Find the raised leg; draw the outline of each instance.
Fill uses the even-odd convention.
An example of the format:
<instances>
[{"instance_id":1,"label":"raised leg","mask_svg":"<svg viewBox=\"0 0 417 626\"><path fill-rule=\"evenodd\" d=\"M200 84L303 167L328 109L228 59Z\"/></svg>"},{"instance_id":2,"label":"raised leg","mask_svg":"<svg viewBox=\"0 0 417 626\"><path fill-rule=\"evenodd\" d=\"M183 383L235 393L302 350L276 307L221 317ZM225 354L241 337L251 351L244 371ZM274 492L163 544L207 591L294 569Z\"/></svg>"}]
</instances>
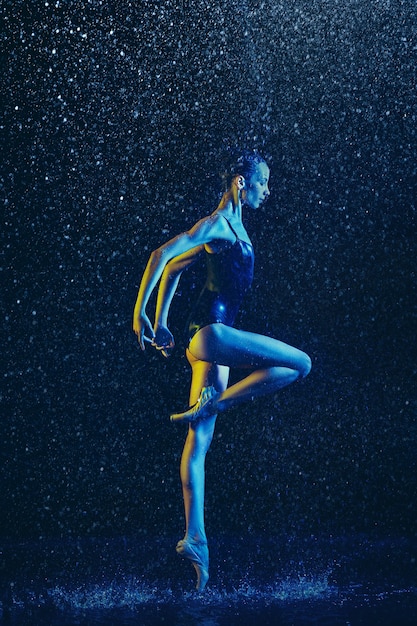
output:
<instances>
[{"instance_id":1,"label":"raised leg","mask_svg":"<svg viewBox=\"0 0 417 626\"><path fill-rule=\"evenodd\" d=\"M195 335L189 347L189 351L193 357L202 361L209 361L229 367L249 368L254 370L249 375L222 392L217 401L217 410L222 411L241 402L276 391L307 375L311 368L311 361L307 354L300 350L275 339L254 333L239 330L220 324L213 324L202 329Z\"/></svg>"}]
</instances>

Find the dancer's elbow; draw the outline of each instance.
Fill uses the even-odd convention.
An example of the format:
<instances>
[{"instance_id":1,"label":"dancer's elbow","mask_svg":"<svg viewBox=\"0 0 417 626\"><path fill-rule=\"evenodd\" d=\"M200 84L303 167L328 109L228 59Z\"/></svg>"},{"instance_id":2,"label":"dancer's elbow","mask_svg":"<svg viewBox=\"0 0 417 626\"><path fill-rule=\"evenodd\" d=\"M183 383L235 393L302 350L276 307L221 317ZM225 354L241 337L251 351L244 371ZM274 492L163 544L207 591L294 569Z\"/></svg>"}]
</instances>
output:
<instances>
[{"instance_id":1,"label":"dancer's elbow","mask_svg":"<svg viewBox=\"0 0 417 626\"><path fill-rule=\"evenodd\" d=\"M299 370L300 374L300 379L305 377L310 373L312 366L312 362L310 357L305 353L303 353L303 357L302 357Z\"/></svg>"}]
</instances>

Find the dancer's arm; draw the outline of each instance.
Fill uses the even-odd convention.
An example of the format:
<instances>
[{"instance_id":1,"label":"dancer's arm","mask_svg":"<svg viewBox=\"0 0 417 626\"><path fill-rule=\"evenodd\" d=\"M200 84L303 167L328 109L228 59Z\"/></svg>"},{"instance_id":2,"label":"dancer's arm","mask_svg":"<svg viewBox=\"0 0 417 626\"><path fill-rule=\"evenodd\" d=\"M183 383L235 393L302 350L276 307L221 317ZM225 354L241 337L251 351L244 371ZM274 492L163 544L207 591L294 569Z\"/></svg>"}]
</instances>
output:
<instances>
[{"instance_id":1,"label":"dancer's arm","mask_svg":"<svg viewBox=\"0 0 417 626\"><path fill-rule=\"evenodd\" d=\"M159 287L156 307L155 322L155 326L167 326L169 308L182 274L184 270L192 266L201 256L205 246L200 245L172 259L167 264L162 275Z\"/></svg>"},{"instance_id":2,"label":"dancer's arm","mask_svg":"<svg viewBox=\"0 0 417 626\"><path fill-rule=\"evenodd\" d=\"M154 337L152 345L166 357L169 357L175 345L174 337L168 328L168 315L172 299L174 295L183 271L195 263L201 255L204 250L204 246L199 246L182 254L168 262L162 275L158 291L154 329Z\"/></svg>"},{"instance_id":3,"label":"dancer's arm","mask_svg":"<svg viewBox=\"0 0 417 626\"><path fill-rule=\"evenodd\" d=\"M133 327L141 347L144 351L144 341L145 331L149 331L150 335L154 337L152 325L146 313L146 306L151 295L166 266L172 259L185 255L194 248L198 248L216 239L226 239L231 236L224 226L225 220L221 220L218 215L213 215L199 221L192 229L175 237L152 252L142 278L134 310Z\"/></svg>"}]
</instances>

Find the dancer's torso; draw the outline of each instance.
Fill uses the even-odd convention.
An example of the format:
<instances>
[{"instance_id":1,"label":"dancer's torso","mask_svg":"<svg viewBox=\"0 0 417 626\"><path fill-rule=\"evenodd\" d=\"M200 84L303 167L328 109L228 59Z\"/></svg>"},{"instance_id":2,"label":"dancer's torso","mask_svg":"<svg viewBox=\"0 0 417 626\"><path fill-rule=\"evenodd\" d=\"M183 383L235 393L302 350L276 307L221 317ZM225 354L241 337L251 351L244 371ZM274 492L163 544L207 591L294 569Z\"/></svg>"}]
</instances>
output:
<instances>
[{"instance_id":1,"label":"dancer's torso","mask_svg":"<svg viewBox=\"0 0 417 626\"><path fill-rule=\"evenodd\" d=\"M216 254L206 253L207 277L205 285L189 318L187 326L187 340L190 341L196 332L207 325L220 322L229 326L233 326L237 314L244 295L251 285L253 279L254 257L253 248L251 244L239 238L229 221L225 218L236 238L235 242L228 248Z\"/></svg>"}]
</instances>

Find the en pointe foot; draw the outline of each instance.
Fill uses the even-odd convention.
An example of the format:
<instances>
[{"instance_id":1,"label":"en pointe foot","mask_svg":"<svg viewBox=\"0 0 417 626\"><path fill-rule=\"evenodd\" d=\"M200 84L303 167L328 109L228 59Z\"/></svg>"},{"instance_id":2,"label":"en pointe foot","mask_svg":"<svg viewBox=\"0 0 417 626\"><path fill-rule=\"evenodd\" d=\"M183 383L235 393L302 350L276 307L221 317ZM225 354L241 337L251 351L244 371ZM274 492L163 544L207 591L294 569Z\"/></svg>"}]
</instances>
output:
<instances>
[{"instance_id":1,"label":"en pointe foot","mask_svg":"<svg viewBox=\"0 0 417 626\"><path fill-rule=\"evenodd\" d=\"M190 539L184 539L179 541L176 547L177 554L191 561L197 573L197 580L196 587L197 591L202 592L207 584L209 577L209 556L207 542L197 541Z\"/></svg>"}]
</instances>

